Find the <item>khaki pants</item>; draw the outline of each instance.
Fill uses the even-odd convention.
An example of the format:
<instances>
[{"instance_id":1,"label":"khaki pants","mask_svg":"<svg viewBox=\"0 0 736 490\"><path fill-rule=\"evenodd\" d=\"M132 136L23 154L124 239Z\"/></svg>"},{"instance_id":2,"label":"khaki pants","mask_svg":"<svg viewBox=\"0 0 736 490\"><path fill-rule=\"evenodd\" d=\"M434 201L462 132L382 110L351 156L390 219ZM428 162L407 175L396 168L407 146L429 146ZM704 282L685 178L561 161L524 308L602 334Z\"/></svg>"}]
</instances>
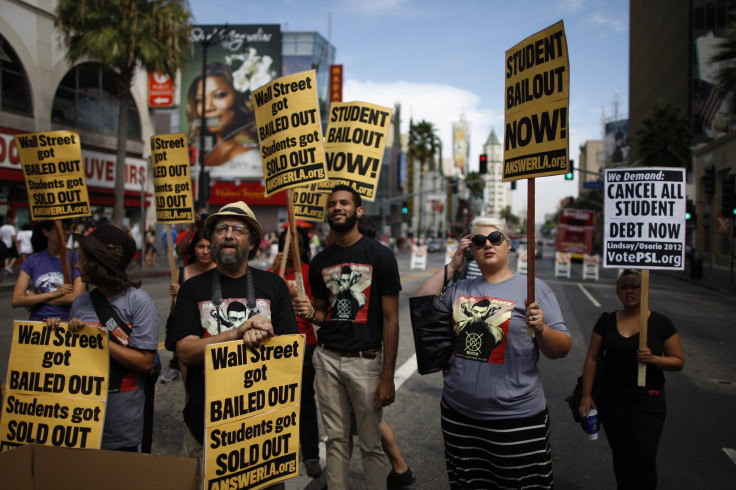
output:
<instances>
[{"instance_id":1,"label":"khaki pants","mask_svg":"<svg viewBox=\"0 0 736 490\"><path fill-rule=\"evenodd\" d=\"M350 412L351 404L354 409L366 486L370 490L385 489L387 472L386 461L381 445L380 426L382 411L375 409L374 397L383 367L382 354L375 358L349 357L342 357L331 351L318 346L313 357L313 363L315 370L315 385L324 426L327 435L326 456L327 485L330 490L349 489L349 466L350 459L349 448L351 421Z\"/></svg>"}]
</instances>

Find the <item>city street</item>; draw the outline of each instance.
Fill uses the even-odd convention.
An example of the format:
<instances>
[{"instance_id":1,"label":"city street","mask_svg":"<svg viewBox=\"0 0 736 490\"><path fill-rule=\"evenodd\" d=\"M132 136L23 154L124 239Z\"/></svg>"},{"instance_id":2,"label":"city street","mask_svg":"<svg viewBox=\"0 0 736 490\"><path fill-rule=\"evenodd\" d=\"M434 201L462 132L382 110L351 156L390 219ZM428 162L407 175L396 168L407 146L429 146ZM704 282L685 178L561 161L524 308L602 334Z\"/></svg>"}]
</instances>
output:
<instances>
[{"instance_id":1,"label":"city street","mask_svg":"<svg viewBox=\"0 0 736 490\"><path fill-rule=\"evenodd\" d=\"M733 294L716 290L660 272L651 271L650 307L672 319L681 334L686 361L684 371L666 374L668 415L659 450L659 489L732 488L736 478L736 426L731 419L736 402L736 331L733 327L736 310ZM537 276L549 284L556 295L573 339L573 347L566 359L552 361L542 358L540 368L551 417L555 487L559 489L615 489L610 452L604 434L596 441L589 441L579 425L574 423L564 398L571 392L580 373L592 328L601 312L614 310L620 307L613 287L617 270L601 269L600 281L582 280L582 264L573 262L572 279L553 278L554 251L545 247L544 257L536 262ZM428 270L410 270L410 253L402 251L398 256L403 288L400 299L400 339L397 366L397 401L384 411L384 417L393 428L402 453L418 479L412 489L440 489L447 486L439 412L442 383L441 373L420 376L416 371L408 301L431 272L443 264L444 253L430 253ZM180 456L184 427L181 412L185 395L181 381L157 385L153 453ZM25 319L26 311L10 308L11 278L6 278L0 288L0 317L5 319L0 334L0 374L6 374L13 319ZM143 277L143 287L158 304L162 322L160 340L162 364L165 369L172 353L163 350L163 329L170 302L167 290L169 280L164 274L153 277ZM321 489L325 483L325 476L313 481L300 467L301 475L287 482L288 489ZM359 452L356 447L351 464L351 488L364 488ZM324 448L322 444L322 463L324 467ZM511 269L516 269L514 256Z\"/></svg>"}]
</instances>

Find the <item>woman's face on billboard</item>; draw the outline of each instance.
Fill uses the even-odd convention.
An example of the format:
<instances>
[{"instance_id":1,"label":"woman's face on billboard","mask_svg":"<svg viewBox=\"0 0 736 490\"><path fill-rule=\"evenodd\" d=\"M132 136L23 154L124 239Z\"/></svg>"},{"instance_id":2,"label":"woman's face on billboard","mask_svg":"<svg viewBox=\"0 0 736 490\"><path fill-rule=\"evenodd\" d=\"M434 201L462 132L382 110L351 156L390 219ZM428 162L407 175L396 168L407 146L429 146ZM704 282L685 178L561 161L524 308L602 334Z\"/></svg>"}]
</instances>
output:
<instances>
[{"instance_id":1,"label":"woman's face on billboard","mask_svg":"<svg viewBox=\"0 0 736 490\"><path fill-rule=\"evenodd\" d=\"M232 122L235 116L235 92L233 87L220 77L208 77L206 78L205 97L205 117L210 118L216 118L218 121L208 121L208 128L211 133L217 134L225 130ZM196 107L198 117L202 117L202 82L200 81L197 88Z\"/></svg>"}]
</instances>

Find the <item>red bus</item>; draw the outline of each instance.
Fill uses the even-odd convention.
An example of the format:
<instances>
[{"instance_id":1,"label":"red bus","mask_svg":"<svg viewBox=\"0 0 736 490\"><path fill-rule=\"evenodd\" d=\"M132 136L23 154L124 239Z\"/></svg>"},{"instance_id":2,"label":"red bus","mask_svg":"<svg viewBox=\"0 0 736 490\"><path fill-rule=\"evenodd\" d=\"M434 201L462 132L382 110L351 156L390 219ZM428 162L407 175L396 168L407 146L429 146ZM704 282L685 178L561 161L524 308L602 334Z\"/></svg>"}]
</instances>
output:
<instances>
[{"instance_id":1,"label":"red bus","mask_svg":"<svg viewBox=\"0 0 736 490\"><path fill-rule=\"evenodd\" d=\"M560 213L556 246L556 251L563 252L570 252L574 258L582 259L584 254L592 254L594 237L595 219L595 212L589 210L567 209L561 209Z\"/></svg>"}]
</instances>

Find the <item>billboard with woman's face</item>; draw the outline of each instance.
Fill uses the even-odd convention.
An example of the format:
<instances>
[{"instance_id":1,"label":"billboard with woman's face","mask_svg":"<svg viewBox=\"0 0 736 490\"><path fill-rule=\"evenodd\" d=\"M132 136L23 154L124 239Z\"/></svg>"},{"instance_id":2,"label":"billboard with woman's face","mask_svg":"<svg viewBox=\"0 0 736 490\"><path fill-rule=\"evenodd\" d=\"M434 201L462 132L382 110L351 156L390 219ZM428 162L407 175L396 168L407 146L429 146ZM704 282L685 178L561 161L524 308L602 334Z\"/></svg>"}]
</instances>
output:
<instances>
[{"instance_id":1,"label":"billboard with woman's face","mask_svg":"<svg viewBox=\"0 0 736 490\"><path fill-rule=\"evenodd\" d=\"M218 26L205 25L193 27L192 34L194 53L182 69L182 94L180 123L195 156L195 165L199 165L200 159L199 149L201 133L205 136L204 163L214 180L261 180L263 175L251 95L252 91L281 76L281 34L279 25L252 25ZM203 65L205 44L206 48L206 66Z\"/></svg>"}]
</instances>

